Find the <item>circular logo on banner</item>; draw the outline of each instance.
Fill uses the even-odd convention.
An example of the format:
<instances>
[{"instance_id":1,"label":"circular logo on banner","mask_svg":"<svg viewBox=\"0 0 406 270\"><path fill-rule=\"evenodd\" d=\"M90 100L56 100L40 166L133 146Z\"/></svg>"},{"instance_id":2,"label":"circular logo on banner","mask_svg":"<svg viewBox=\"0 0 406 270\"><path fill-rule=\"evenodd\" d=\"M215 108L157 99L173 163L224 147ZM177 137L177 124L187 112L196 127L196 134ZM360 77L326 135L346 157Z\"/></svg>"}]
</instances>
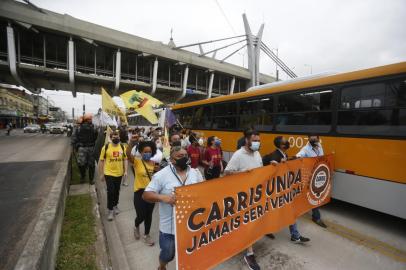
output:
<instances>
[{"instance_id":1,"label":"circular logo on banner","mask_svg":"<svg viewBox=\"0 0 406 270\"><path fill-rule=\"evenodd\" d=\"M330 169L326 163L322 162L323 163L317 163L313 172L309 185L309 191L307 195L309 202L313 205L318 205L322 203L328 194L330 187L331 182L330 175Z\"/></svg>"}]
</instances>

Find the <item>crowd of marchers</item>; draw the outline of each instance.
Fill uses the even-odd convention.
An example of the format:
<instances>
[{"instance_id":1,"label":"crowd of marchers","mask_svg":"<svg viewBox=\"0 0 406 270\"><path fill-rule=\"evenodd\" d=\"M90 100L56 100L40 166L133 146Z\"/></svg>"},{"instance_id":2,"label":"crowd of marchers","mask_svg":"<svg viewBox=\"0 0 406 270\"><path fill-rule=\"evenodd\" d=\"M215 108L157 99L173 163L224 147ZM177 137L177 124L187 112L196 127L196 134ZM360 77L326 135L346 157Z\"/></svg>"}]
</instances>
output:
<instances>
[{"instance_id":1,"label":"crowd of marchers","mask_svg":"<svg viewBox=\"0 0 406 270\"><path fill-rule=\"evenodd\" d=\"M168 138L165 138L165 130L161 127L133 127L121 126L112 130L107 137L105 128L94 128L91 114L85 114L79 121L73 132L72 144L80 173L82 184L88 171L89 183L94 185L96 162L99 170L99 181L104 181L107 189L107 195L108 221L114 221L115 216L120 213L118 206L121 187L133 182L133 201L136 214L133 228L135 240L141 240L148 246L154 246L157 239L160 245L159 265L158 269L163 270L175 256L175 239L173 207L176 203L175 188L182 186L215 179L225 175L237 173L268 165L276 165L294 158L313 157L324 155L318 134L308 134L308 142L295 156L289 157L287 151L290 147L288 140L282 136L276 136L273 142L274 151L264 156L260 156L261 137L259 132L251 128L246 129L242 137L236 139L236 150L227 163L224 159L221 138L214 136L206 138L201 134L177 125L170 126ZM159 203L159 239L151 238L150 233L155 203ZM304 243L311 240L300 234L297 223L289 225L292 243ZM253 245L247 249L243 258L249 269L260 269L254 255ZM319 209L315 208L312 212L312 221L322 227L327 227L322 220ZM170 149L168 154L164 154L164 140L168 140ZM270 238L275 239L274 234L266 234Z\"/></svg>"}]
</instances>

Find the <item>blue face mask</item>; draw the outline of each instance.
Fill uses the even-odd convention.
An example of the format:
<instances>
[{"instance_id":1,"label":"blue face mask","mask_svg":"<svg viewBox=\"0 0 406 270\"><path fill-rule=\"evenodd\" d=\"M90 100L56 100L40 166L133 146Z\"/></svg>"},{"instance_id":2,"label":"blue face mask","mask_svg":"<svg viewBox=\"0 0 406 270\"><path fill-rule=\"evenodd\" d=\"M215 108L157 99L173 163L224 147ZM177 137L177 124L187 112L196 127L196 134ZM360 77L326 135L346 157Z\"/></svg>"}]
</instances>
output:
<instances>
[{"instance_id":1,"label":"blue face mask","mask_svg":"<svg viewBox=\"0 0 406 270\"><path fill-rule=\"evenodd\" d=\"M151 159L152 155L152 153L143 153L142 155L142 159L148 161Z\"/></svg>"},{"instance_id":2,"label":"blue face mask","mask_svg":"<svg viewBox=\"0 0 406 270\"><path fill-rule=\"evenodd\" d=\"M215 140L215 144L216 146L220 146L221 145L221 141L219 140Z\"/></svg>"},{"instance_id":3,"label":"blue face mask","mask_svg":"<svg viewBox=\"0 0 406 270\"><path fill-rule=\"evenodd\" d=\"M258 151L260 147L260 142L252 142L250 148L252 151Z\"/></svg>"}]
</instances>

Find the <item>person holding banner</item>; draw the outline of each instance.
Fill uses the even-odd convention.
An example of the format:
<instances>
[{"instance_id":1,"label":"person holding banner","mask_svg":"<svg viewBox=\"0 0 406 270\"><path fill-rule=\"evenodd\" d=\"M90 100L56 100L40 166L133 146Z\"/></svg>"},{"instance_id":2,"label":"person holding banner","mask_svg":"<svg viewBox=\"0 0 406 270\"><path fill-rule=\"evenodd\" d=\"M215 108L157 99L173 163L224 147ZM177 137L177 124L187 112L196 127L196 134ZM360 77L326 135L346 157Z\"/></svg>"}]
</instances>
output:
<instances>
[{"instance_id":1,"label":"person holding banner","mask_svg":"<svg viewBox=\"0 0 406 270\"><path fill-rule=\"evenodd\" d=\"M287 154L286 151L290 148L290 144L288 140L287 140L282 136L277 136L274 140L274 144L276 148L276 150L270 154L266 155L262 158L263 164L265 166L272 164L273 165L277 165L278 163L285 162L289 159ZM289 225L289 228L291 236L291 241L297 243L304 243L310 241L310 239L302 236L299 232L297 227L297 223L293 223L295 224ZM274 239L274 235L272 234L268 234L266 235L272 239Z\"/></svg>"},{"instance_id":2,"label":"person holding banner","mask_svg":"<svg viewBox=\"0 0 406 270\"><path fill-rule=\"evenodd\" d=\"M160 252L159 259L159 270L165 270L168 263L174 259L175 253L175 230L174 223L175 219L173 215L173 207L176 203L176 198L174 192L176 187L188 185L197 183L203 180L202 176L198 170L191 169L188 163L188 158L186 150L179 146L172 146L170 153L170 164L158 172L152 177L152 180L145 189L142 198L149 203L159 202L159 215L160 223L159 228L160 232L159 237Z\"/></svg>"},{"instance_id":3,"label":"person holding banner","mask_svg":"<svg viewBox=\"0 0 406 270\"><path fill-rule=\"evenodd\" d=\"M319 136L316 134L309 134L308 137L308 142L296 155L297 158L313 157L322 156L325 154L321 145ZM327 225L321 220L321 216L320 212L318 208L313 208L312 211L312 221L318 225L324 228L327 228Z\"/></svg>"},{"instance_id":4,"label":"person holding banner","mask_svg":"<svg viewBox=\"0 0 406 270\"><path fill-rule=\"evenodd\" d=\"M156 154L157 149L155 143L151 141L146 141L139 143L138 150L140 154L140 158L134 158L133 165L134 170L135 174L134 183L134 207L136 211L136 215L134 231L134 236L136 240L140 240L140 232L139 225L144 221L144 233L143 240L147 246L153 246L154 242L149 234L152 222L152 217L154 206L156 204L147 202L142 199L142 196L146 187L150 182L154 173L157 169L155 162L150 159Z\"/></svg>"},{"instance_id":5,"label":"person holding banner","mask_svg":"<svg viewBox=\"0 0 406 270\"><path fill-rule=\"evenodd\" d=\"M248 171L257 168L262 167L263 165L261 156L259 152L260 146L260 136L258 131L254 130L248 130L244 133L245 137L245 144L238 150L234 153L230 160L225 169L225 174L234 174L240 172ZM256 261L253 250L251 245L247 250L247 254L243 257L250 270L260 270L260 267Z\"/></svg>"}]
</instances>

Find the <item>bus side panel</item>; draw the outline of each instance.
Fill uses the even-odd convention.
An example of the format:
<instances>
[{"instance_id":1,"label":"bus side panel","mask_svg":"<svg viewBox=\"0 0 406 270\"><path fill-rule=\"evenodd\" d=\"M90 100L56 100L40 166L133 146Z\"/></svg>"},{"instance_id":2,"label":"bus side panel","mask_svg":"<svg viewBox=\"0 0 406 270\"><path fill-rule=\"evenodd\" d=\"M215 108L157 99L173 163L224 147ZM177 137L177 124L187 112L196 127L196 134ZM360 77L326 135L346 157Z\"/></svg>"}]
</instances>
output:
<instances>
[{"instance_id":1,"label":"bus side panel","mask_svg":"<svg viewBox=\"0 0 406 270\"><path fill-rule=\"evenodd\" d=\"M377 139L359 138L334 137L320 136L325 154L335 153L335 169L341 172L346 172L361 176L380 179L406 184L406 167L402 158L403 154L406 153L406 140L400 140ZM295 156L302 147L307 144L308 138L304 135L280 134L261 133L261 149L260 151L262 156L276 150L273 142L274 138L281 135L289 140L291 147L288 152L288 156ZM244 135L240 132L210 131L204 131L199 131L206 138L210 136L218 136L222 141L222 148L225 153L225 159L228 160L232 153L236 151L237 140Z\"/></svg>"},{"instance_id":2,"label":"bus side panel","mask_svg":"<svg viewBox=\"0 0 406 270\"><path fill-rule=\"evenodd\" d=\"M402 183L398 183L354 175L339 172L335 172L334 177L332 193L333 198L378 211L406 219L406 195L406 185Z\"/></svg>"},{"instance_id":3,"label":"bus side panel","mask_svg":"<svg viewBox=\"0 0 406 270\"><path fill-rule=\"evenodd\" d=\"M337 137L337 142L335 147L336 163L335 161L336 170L341 172L350 171L356 175L365 176L406 184L406 166L403 158L406 151L406 140L375 139Z\"/></svg>"}]
</instances>

